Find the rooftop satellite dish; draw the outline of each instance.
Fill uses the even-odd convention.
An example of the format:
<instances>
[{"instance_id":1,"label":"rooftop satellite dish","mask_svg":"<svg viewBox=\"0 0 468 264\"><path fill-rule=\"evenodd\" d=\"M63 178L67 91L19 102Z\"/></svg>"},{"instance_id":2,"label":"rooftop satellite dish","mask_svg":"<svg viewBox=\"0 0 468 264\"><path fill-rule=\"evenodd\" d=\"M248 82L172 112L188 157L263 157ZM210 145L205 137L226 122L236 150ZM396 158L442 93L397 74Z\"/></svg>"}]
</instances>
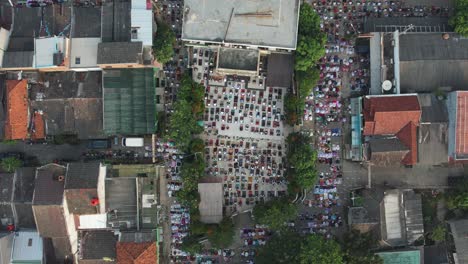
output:
<instances>
[{"instance_id":1,"label":"rooftop satellite dish","mask_svg":"<svg viewBox=\"0 0 468 264\"><path fill-rule=\"evenodd\" d=\"M392 88L392 82L389 80L385 80L382 84L382 89L385 91L390 91Z\"/></svg>"}]
</instances>

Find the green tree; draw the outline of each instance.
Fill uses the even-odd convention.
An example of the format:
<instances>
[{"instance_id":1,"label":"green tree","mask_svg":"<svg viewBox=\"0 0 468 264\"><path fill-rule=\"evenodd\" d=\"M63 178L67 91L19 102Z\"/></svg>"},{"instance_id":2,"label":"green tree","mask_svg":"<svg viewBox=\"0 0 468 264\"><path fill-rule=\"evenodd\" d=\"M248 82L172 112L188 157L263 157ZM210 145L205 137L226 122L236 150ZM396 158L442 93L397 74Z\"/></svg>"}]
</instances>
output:
<instances>
[{"instance_id":1,"label":"green tree","mask_svg":"<svg viewBox=\"0 0 468 264\"><path fill-rule=\"evenodd\" d=\"M299 255L301 251L301 243L303 242L303 238L296 233L292 231L288 230L283 230L285 231L275 233L267 243L259 249L257 254L255 257L255 263L262 264L266 264L275 263L280 264L299 263Z\"/></svg>"},{"instance_id":2,"label":"green tree","mask_svg":"<svg viewBox=\"0 0 468 264\"><path fill-rule=\"evenodd\" d=\"M343 234L342 244L343 250L345 253L344 257L345 263L350 264L383 264L383 260L378 256L374 254L370 253L370 249L374 247L377 242L371 233L361 233L357 230L353 229Z\"/></svg>"},{"instance_id":3,"label":"green tree","mask_svg":"<svg viewBox=\"0 0 468 264\"><path fill-rule=\"evenodd\" d=\"M307 136L300 133L294 133L289 135L288 140L288 150L287 157L290 168L288 174L289 181L294 185L307 189L311 188L316 182L317 174L316 168L317 152L312 149L310 137Z\"/></svg>"},{"instance_id":4,"label":"green tree","mask_svg":"<svg viewBox=\"0 0 468 264\"><path fill-rule=\"evenodd\" d=\"M156 58L159 63L164 64L171 60L174 53L173 46L175 42L175 36L173 32L169 26L166 23L160 22L157 25L157 31L155 36L153 40L153 52Z\"/></svg>"},{"instance_id":5,"label":"green tree","mask_svg":"<svg viewBox=\"0 0 468 264\"><path fill-rule=\"evenodd\" d=\"M450 25L453 26L455 31L463 36L468 37L468 0L456 0L455 7L455 12L454 16L450 19Z\"/></svg>"},{"instance_id":6,"label":"green tree","mask_svg":"<svg viewBox=\"0 0 468 264\"><path fill-rule=\"evenodd\" d=\"M195 138L191 141L190 146L190 153L194 155L200 155L198 154L199 152L202 156L205 150L205 144L203 140L199 138Z\"/></svg>"},{"instance_id":7,"label":"green tree","mask_svg":"<svg viewBox=\"0 0 468 264\"><path fill-rule=\"evenodd\" d=\"M275 230L281 229L285 227L285 223L294 219L295 219L297 212L297 207L293 204L289 202L286 198L281 198L258 204L254 207L253 212L253 216L255 217L255 221L260 224L267 225L270 229Z\"/></svg>"},{"instance_id":8,"label":"green tree","mask_svg":"<svg viewBox=\"0 0 468 264\"><path fill-rule=\"evenodd\" d=\"M430 239L436 242L445 241L447 229L446 228L444 225L439 225L437 226L436 226L430 235Z\"/></svg>"},{"instance_id":9,"label":"green tree","mask_svg":"<svg viewBox=\"0 0 468 264\"><path fill-rule=\"evenodd\" d=\"M343 263L343 253L341 249L339 244L333 240L326 240L322 237L317 235L311 235L305 239L301 246L301 251L299 255L299 259L301 264L318 264L316 263L325 264L338 264Z\"/></svg>"},{"instance_id":10,"label":"green tree","mask_svg":"<svg viewBox=\"0 0 468 264\"><path fill-rule=\"evenodd\" d=\"M201 244L198 241L197 237L193 236L188 236L184 238L182 242L181 249L183 251L192 254L196 254L201 252L203 248Z\"/></svg>"},{"instance_id":11,"label":"green tree","mask_svg":"<svg viewBox=\"0 0 468 264\"><path fill-rule=\"evenodd\" d=\"M221 249L226 248L232 244L234 237L234 226L231 219L227 217L222 220L220 224L211 226L211 229L209 226L207 233L208 240L210 241L211 245L215 248Z\"/></svg>"},{"instance_id":12,"label":"green tree","mask_svg":"<svg viewBox=\"0 0 468 264\"><path fill-rule=\"evenodd\" d=\"M178 100L174 106L174 110L170 118L168 126L169 130L167 136L169 138L175 141L177 147L182 151L187 151L191 141L192 135L201 132L202 128L198 125L192 114L192 107L188 101L182 100Z\"/></svg>"},{"instance_id":13,"label":"green tree","mask_svg":"<svg viewBox=\"0 0 468 264\"><path fill-rule=\"evenodd\" d=\"M312 8L309 4L303 4L300 11L298 35L298 40L295 59L295 67L296 71L308 71L315 66L318 60L325 55L325 50L326 36L320 29L320 19L316 12Z\"/></svg>"},{"instance_id":14,"label":"green tree","mask_svg":"<svg viewBox=\"0 0 468 264\"><path fill-rule=\"evenodd\" d=\"M319 59L325 55L325 47L326 39L324 35L320 34L315 36L299 36L299 39L296 51L295 62L295 71L308 71L314 67L315 67Z\"/></svg>"},{"instance_id":15,"label":"green tree","mask_svg":"<svg viewBox=\"0 0 468 264\"><path fill-rule=\"evenodd\" d=\"M291 93L287 93L285 97L284 108L285 108L286 120L285 120L288 124L292 126L298 124L299 121L298 116L298 112L299 100L297 96Z\"/></svg>"},{"instance_id":16,"label":"green tree","mask_svg":"<svg viewBox=\"0 0 468 264\"><path fill-rule=\"evenodd\" d=\"M21 160L15 157L8 157L1 160L1 165L2 169L10 173L21 167L23 163Z\"/></svg>"}]
</instances>

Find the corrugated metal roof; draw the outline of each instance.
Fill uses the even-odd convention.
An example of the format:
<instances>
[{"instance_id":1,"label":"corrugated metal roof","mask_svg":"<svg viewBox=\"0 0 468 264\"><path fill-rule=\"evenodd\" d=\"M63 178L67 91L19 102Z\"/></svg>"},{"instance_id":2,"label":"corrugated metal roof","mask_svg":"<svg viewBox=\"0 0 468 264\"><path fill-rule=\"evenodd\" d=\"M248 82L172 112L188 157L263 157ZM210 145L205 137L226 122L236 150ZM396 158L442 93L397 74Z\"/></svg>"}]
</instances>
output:
<instances>
[{"instance_id":1,"label":"corrugated metal roof","mask_svg":"<svg viewBox=\"0 0 468 264\"><path fill-rule=\"evenodd\" d=\"M468 60L468 39L460 39L456 34L451 34L451 38L447 40L443 40L441 33L431 33L427 34L405 34L401 35L399 40L400 46L400 60L403 61L428 60Z\"/></svg>"},{"instance_id":2,"label":"corrugated metal roof","mask_svg":"<svg viewBox=\"0 0 468 264\"><path fill-rule=\"evenodd\" d=\"M468 263L468 219L462 219L464 220L450 221L450 230L454 240L456 251L456 258L459 264L460 263Z\"/></svg>"},{"instance_id":3,"label":"corrugated metal roof","mask_svg":"<svg viewBox=\"0 0 468 264\"><path fill-rule=\"evenodd\" d=\"M134 135L150 134L154 132L156 128L156 114L154 74L154 69L150 68L144 69L134 69L108 70L104 71L103 85L104 93L104 130L106 134L115 135L115 134Z\"/></svg>"}]
</instances>

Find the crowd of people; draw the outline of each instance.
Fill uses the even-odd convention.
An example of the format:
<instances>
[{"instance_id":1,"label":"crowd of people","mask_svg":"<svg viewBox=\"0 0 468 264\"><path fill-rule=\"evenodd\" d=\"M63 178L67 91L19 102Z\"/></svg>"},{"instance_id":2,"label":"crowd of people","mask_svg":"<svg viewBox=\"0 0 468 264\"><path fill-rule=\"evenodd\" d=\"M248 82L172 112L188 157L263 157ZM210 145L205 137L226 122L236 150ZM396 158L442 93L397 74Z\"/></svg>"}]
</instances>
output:
<instances>
[{"instance_id":1,"label":"crowd of people","mask_svg":"<svg viewBox=\"0 0 468 264\"><path fill-rule=\"evenodd\" d=\"M225 136L218 136L220 137L206 139L205 158L207 162L207 174L211 176L218 176L223 178L225 205L227 212L234 213L251 208L258 202L266 199L270 197L282 195L286 188L286 182L283 176L285 168L282 162L285 150L284 142L278 141L276 142L260 140L254 140L247 138L236 138Z\"/></svg>"},{"instance_id":2,"label":"crowd of people","mask_svg":"<svg viewBox=\"0 0 468 264\"><path fill-rule=\"evenodd\" d=\"M284 136L283 132L281 119L283 100L283 89L277 88L267 88L263 90L246 89L246 82L233 82L227 82L226 87L213 87L207 86L205 97L205 112L204 116L205 132L211 135L238 135L247 137L262 138L278 138Z\"/></svg>"}]
</instances>

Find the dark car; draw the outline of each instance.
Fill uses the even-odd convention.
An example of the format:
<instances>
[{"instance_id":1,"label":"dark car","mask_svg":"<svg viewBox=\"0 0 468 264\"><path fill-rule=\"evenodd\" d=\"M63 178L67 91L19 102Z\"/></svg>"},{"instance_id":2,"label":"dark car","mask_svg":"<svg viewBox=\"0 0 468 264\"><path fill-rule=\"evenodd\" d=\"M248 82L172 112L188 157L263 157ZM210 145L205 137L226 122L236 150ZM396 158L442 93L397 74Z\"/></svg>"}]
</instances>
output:
<instances>
[{"instance_id":1,"label":"dark car","mask_svg":"<svg viewBox=\"0 0 468 264\"><path fill-rule=\"evenodd\" d=\"M3 159L13 157L21 160L24 159L24 153L18 152L3 152L5 153L0 153L0 159Z\"/></svg>"},{"instance_id":2,"label":"dark car","mask_svg":"<svg viewBox=\"0 0 468 264\"><path fill-rule=\"evenodd\" d=\"M89 140L88 143L88 148L91 149L107 149L111 147L110 141L107 139L96 139L94 140Z\"/></svg>"}]
</instances>

